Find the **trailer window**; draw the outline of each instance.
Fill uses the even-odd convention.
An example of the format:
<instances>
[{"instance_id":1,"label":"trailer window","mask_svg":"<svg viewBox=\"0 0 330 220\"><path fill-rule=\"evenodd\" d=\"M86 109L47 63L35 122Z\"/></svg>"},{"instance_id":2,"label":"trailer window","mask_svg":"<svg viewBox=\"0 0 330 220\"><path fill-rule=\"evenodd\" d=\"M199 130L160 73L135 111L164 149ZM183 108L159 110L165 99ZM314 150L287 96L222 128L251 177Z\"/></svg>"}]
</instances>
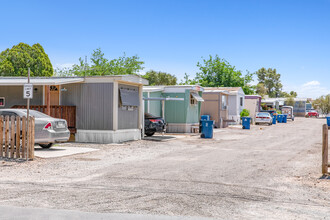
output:
<instances>
[{"instance_id":1,"label":"trailer window","mask_svg":"<svg viewBox=\"0 0 330 220\"><path fill-rule=\"evenodd\" d=\"M5 105L5 98L4 97L0 97L0 107L4 107Z\"/></svg>"},{"instance_id":2,"label":"trailer window","mask_svg":"<svg viewBox=\"0 0 330 220\"><path fill-rule=\"evenodd\" d=\"M225 94L224 96L223 94L221 99L222 103L222 110L226 110L227 108L227 102Z\"/></svg>"}]
</instances>

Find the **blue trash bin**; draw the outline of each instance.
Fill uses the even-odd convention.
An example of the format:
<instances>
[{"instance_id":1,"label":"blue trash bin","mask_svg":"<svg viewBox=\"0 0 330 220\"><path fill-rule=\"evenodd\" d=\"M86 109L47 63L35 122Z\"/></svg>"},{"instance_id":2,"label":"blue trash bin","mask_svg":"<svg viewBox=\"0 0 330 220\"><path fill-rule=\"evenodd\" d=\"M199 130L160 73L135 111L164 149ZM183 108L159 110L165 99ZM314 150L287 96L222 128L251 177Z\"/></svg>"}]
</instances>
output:
<instances>
[{"instance_id":1,"label":"blue trash bin","mask_svg":"<svg viewBox=\"0 0 330 220\"><path fill-rule=\"evenodd\" d=\"M201 115L201 119L199 125L199 133L201 133L202 127L202 121L206 120L210 120L210 115Z\"/></svg>"},{"instance_id":2,"label":"blue trash bin","mask_svg":"<svg viewBox=\"0 0 330 220\"><path fill-rule=\"evenodd\" d=\"M274 117L271 119L273 119L272 123L275 124L276 124L277 116L275 115L271 116Z\"/></svg>"},{"instance_id":3,"label":"blue trash bin","mask_svg":"<svg viewBox=\"0 0 330 220\"><path fill-rule=\"evenodd\" d=\"M210 115L201 115L201 120L210 120Z\"/></svg>"},{"instance_id":4,"label":"blue trash bin","mask_svg":"<svg viewBox=\"0 0 330 220\"><path fill-rule=\"evenodd\" d=\"M277 122L279 123L283 123L283 115L282 114L278 114L277 117Z\"/></svg>"},{"instance_id":5,"label":"blue trash bin","mask_svg":"<svg viewBox=\"0 0 330 220\"><path fill-rule=\"evenodd\" d=\"M245 129L250 129L250 125L251 119L250 117L242 117L242 128Z\"/></svg>"},{"instance_id":6,"label":"blue trash bin","mask_svg":"<svg viewBox=\"0 0 330 220\"><path fill-rule=\"evenodd\" d=\"M202 120L201 123L201 138L213 138L213 129L214 121L210 120Z\"/></svg>"},{"instance_id":7,"label":"blue trash bin","mask_svg":"<svg viewBox=\"0 0 330 220\"><path fill-rule=\"evenodd\" d=\"M282 121L283 123L287 123L287 115L285 114L284 113Z\"/></svg>"},{"instance_id":8,"label":"blue trash bin","mask_svg":"<svg viewBox=\"0 0 330 220\"><path fill-rule=\"evenodd\" d=\"M328 116L326 117L327 121L327 125L330 126L330 116Z\"/></svg>"}]
</instances>

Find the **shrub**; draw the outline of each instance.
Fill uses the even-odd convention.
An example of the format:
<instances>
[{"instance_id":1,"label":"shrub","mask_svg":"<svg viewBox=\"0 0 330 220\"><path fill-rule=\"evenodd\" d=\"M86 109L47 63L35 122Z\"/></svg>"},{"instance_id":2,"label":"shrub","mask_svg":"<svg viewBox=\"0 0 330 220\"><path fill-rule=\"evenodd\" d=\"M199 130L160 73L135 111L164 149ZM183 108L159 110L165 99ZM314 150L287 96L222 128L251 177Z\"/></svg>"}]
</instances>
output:
<instances>
[{"instance_id":1,"label":"shrub","mask_svg":"<svg viewBox=\"0 0 330 220\"><path fill-rule=\"evenodd\" d=\"M245 109L244 108L240 114L241 119L243 117L248 117L250 114L249 110Z\"/></svg>"}]
</instances>

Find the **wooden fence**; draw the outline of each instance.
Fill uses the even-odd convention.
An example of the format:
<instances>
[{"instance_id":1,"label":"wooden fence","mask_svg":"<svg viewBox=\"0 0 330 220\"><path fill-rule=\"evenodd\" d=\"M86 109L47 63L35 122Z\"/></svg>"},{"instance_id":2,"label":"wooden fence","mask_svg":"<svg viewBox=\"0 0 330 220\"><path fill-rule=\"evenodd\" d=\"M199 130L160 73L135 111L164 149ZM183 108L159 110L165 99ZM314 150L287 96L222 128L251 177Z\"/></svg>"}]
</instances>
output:
<instances>
[{"instance_id":1,"label":"wooden fence","mask_svg":"<svg viewBox=\"0 0 330 220\"><path fill-rule=\"evenodd\" d=\"M322 174L328 174L328 167L330 167L330 165L328 159L328 132L329 128L326 123L325 125L324 123L323 127L322 136Z\"/></svg>"},{"instance_id":2,"label":"wooden fence","mask_svg":"<svg viewBox=\"0 0 330 220\"><path fill-rule=\"evenodd\" d=\"M5 117L1 116L0 119L0 158L6 158L17 159L21 158L30 159L34 160L34 147L35 125L35 121L34 117L30 117L29 124L27 118L25 117L20 118L19 116L15 117L16 116L10 116L12 117L7 116Z\"/></svg>"},{"instance_id":3,"label":"wooden fence","mask_svg":"<svg viewBox=\"0 0 330 220\"><path fill-rule=\"evenodd\" d=\"M55 105L51 105L50 108L50 115L51 117L64 119L67 121L68 127L71 133L76 133L76 106L69 106ZM47 106L45 105L33 105L29 107L32 110L36 110L41 112L47 114ZM25 109L28 107L24 105L16 105L11 108Z\"/></svg>"}]
</instances>

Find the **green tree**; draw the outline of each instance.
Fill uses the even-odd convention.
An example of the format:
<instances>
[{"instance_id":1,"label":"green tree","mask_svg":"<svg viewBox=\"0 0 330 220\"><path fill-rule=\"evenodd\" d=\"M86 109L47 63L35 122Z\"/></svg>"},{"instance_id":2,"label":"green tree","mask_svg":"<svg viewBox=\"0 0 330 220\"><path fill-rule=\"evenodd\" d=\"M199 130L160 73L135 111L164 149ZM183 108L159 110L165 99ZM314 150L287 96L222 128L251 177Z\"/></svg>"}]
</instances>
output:
<instances>
[{"instance_id":1,"label":"green tree","mask_svg":"<svg viewBox=\"0 0 330 220\"><path fill-rule=\"evenodd\" d=\"M254 88L248 84L253 80L253 74L248 72L244 77L240 70L236 70L235 66L230 65L225 59L221 59L217 54L214 58L210 54L209 59L203 59L203 61L196 64L200 71L196 75L195 79L201 86L210 87L242 87L242 88L246 94L254 94Z\"/></svg>"},{"instance_id":2,"label":"green tree","mask_svg":"<svg viewBox=\"0 0 330 220\"><path fill-rule=\"evenodd\" d=\"M268 90L267 89L264 85L263 83L258 83L256 87L256 93L260 95L262 97L263 97L268 94Z\"/></svg>"},{"instance_id":3,"label":"green tree","mask_svg":"<svg viewBox=\"0 0 330 220\"><path fill-rule=\"evenodd\" d=\"M198 82L194 79L190 79L190 77L186 72L182 81L181 79L181 81L180 85L196 85L197 83Z\"/></svg>"},{"instance_id":4,"label":"green tree","mask_svg":"<svg viewBox=\"0 0 330 220\"><path fill-rule=\"evenodd\" d=\"M58 75L65 75L72 76L70 75L81 76L85 76L83 75L92 76L116 75L134 75L138 74L140 70L144 68L143 66L144 62L140 60L138 56L127 57L125 53L121 57L109 60L105 56L101 49L97 48L92 52L90 60L90 65L86 62L84 62L83 58L79 57L79 64L75 64L69 69L56 70Z\"/></svg>"},{"instance_id":5,"label":"green tree","mask_svg":"<svg viewBox=\"0 0 330 220\"><path fill-rule=\"evenodd\" d=\"M314 109L318 109L321 110L322 113L326 115L330 113L330 94L326 95L325 95L318 98L319 99L314 100L312 104Z\"/></svg>"},{"instance_id":6,"label":"green tree","mask_svg":"<svg viewBox=\"0 0 330 220\"><path fill-rule=\"evenodd\" d=\"M261 68L256 73L259 83L263 84L267 91L267 95L269 95L269 97L279 97L281 93L282 89L282 85L280 79L281 74L277 73L276 69L268 68L269 69Z\"/></svg>"},{"instance_id":7,"label":"green tree","mask_svg":"<svg viewBox=\"0 0 330 220\"><path fill-rule=\"evenodd\" d=\"M146 74L142 76L144 78L148 80L149 81L149 85L176 85L177 83L177 79L175 76L168 73L159 71L159 72L153 70L149 70L151 71L146 72Z\"/></svg>"},{"instance_id":8,"label":"green tree","mask_svg":"<svg viewBox=\"0 0 330 220\"><path fill-rule=\"evenodd\" d=\"M285 104L286 106L290 106L294 107L295 103L294 98L291 96L287 97L287 99L285 100Z\"/></svg>"},{"instance_id":9,"label":"green tree","mask_svg":"<svg viewBox=\"0 0 330 220\"><path fill-rule=\"evenodd\" d=\"M52 76L54 71L52 65L48 56L45 52L42 46L38 43L31 46L27 44L23 43L19 43L18 45L14 45L11 49L8 48L0 53L0 76L27 76L28 72L28 67L30 67L30 72L31 76Z\"/></svg>"}]
</instances>

